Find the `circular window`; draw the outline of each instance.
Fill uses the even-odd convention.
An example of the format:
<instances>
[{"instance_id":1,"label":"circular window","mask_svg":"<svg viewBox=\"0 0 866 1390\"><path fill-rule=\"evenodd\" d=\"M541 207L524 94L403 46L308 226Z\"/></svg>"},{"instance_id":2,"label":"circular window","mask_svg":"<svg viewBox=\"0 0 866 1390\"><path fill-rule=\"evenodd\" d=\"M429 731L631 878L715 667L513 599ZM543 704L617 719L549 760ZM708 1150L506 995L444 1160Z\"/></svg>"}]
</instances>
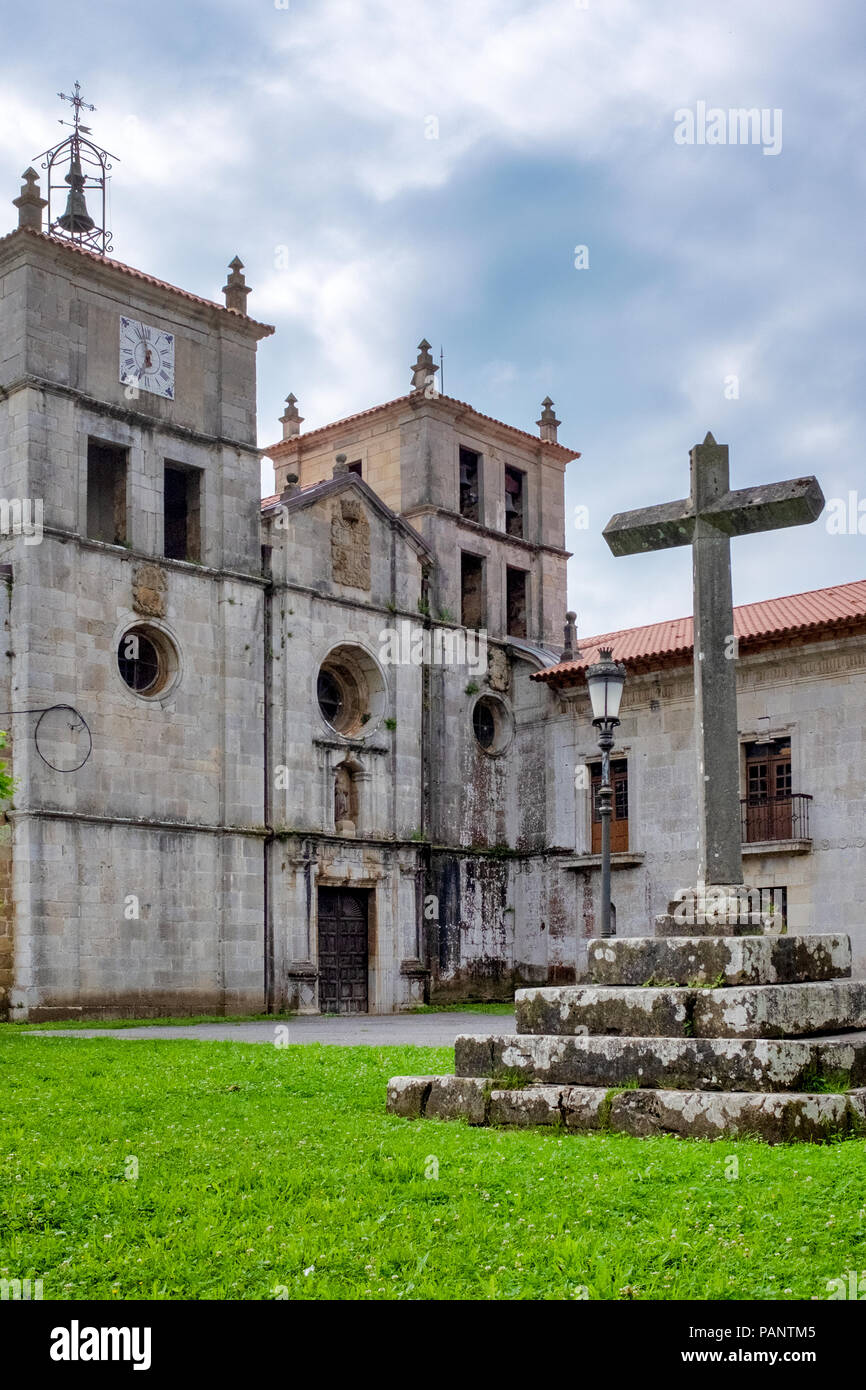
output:
<instances>
[{"instance_id":1,"label":"circular window","mask_svg":"<svg viewBox=\"0 0 866 1390\"><path fill-rule=\"evenodd\" d=\"M118 668L122 679L129 689L141 696L154 696L164 691L177 670L177 656L173 647L164 634L156 629L139 625L126 631L119 641L117 653Z\"/></svg>"},{"instance_id":2,"label":"circular window","mask_svg":"<svg viewBox=\"0 0 866 1390\"><path fill-rule=\"evenodd\" d=\"M317 677L316 692L319 708L325 722L336 732L346 736L355 736L376 726L385 712L385 685L379 668L367 652L360 648L345 645L334 649L321 665Z\"/></svg>"},{"instance_id":3,"label":"circular window","mask_svg":"<svg viewBox=\"0 0 866 1390\"><path fill-rule=\"evenodd\" d=\"M473 730L477 743L483 751L492 754L503 753L510 744L513 733L513 722L511 714L503 702L490 696L481 696L474 705L472 713Z\"/></svg>"}]
</instances>

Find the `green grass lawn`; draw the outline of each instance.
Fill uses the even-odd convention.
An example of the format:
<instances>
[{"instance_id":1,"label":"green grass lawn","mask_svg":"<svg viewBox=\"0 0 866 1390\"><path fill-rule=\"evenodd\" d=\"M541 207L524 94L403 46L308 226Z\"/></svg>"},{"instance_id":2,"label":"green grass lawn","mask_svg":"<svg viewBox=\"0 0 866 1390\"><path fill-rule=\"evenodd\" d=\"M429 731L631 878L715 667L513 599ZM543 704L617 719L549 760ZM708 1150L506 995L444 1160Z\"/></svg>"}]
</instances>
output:
<instances>
[{"instance_id":1,"label":"green grass lawn","mask_svg":"<svg viewBox=\"0 0 866 1390\"><path fill-rule=\"evenodd\" d=\"M45 1298L233 1298L518 1299L601 1298L827 1298L826 1281L864 1266L866 1145L860 1141L773 1149L754 1142L701 1142L472 1129L462 1123L410 1122L385 1115L385 1083L391 1075L452 1070L452 1049L252 1045L187 1041L132 1042L27 1036L18 1028L0 1026L0 1211L0 1277L43 1277Z\"/></svg>"}]
</instances>

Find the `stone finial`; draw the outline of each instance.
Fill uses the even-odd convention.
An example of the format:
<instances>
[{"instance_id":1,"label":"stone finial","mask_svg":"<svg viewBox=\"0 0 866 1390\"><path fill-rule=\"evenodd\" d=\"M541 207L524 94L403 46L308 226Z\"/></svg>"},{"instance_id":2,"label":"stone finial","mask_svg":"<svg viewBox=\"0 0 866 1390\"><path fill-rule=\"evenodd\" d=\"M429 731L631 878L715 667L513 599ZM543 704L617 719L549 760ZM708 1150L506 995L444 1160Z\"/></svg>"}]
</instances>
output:
<instances>
[{"instance_id":1,"label":"stone finial","mask_svg":"<svg viewBox=\"0 0 866 1390\"><path fill-rule=\"evenodd\" d=\"M42 231L42 211L47 205L47 200L41 197L39 185L39 175L31 166L22 175L23 181L20 196L13 200L13 206L17 207L19 211L18 228L28 228L38 231Z\"/></svg>"},{"instance_id":2,"label":"stone finial","mask_svg":"<svg viewBox=\"0 0 866 1390\"><path fill-rule=\"evenodd\" d=\"M286 474L280 498L282 502L288 501L299 489L299 474L290 472Z\"/></svg>"},{"instance_id":3,"label":"stone finial","mask_svg":"<svg viewBox=\"0 0 866 1390\"><path fill-rule=\"evenodd\" d=\"M564 645L561 655L560 661L570 661L578 659L581 655L578 644L576 622L577 616L574 611L567 611L564 629Z\"/></svg>"},{"instance_id":4,"label":"stone finial","mask_svg":"<svg viewBox=\"0 0 866 1390\"><path fill-rule=\"evenodd\" d=\"M250 287L246 286L243 270L243 264L237 256L229 264L230 273L222 290L225 296L226 307L246 315L246 298L250 291Z\"/></svg>"},{"instance_id":5,"label":"stone finial","mask_svg":"<svg viewBox=\"0 0 866 1390\"><path fill-rule=\"evenodd\" d=\"M546 442L557 443L557 432L560 422L556 417L551 398L547 395L542 403L542 411L538 423L541 439Z\"/></svg>"},{"instance_id":6,"label":"stone finial","mask_svg":"<svg viewBox=\"0 0 866 1390\"><path fill-rule=\"evenodd\" d=\"M346 475L349 472L346 453L338 453L332 471L332 476L335 478Z\"/></svg>"},{"instance_id":7,"label":"stone finial","mask_svg":"<svg viewBox=\"0 0 866 1390\"><path fill-rule=\"evenodd\" d=\"M428 387L434 384L435 373L439 370L430 353L430 345L425 338L418 344L419 352L417 360L410 368L412 375L412 393L424 393Z\"/></svg>"},{"instance_id":8,"label":"stone finial","mask_svg":"<svg viewBox=\"0 0 866 1390\"><path fill-rule=\"evenodd\" d=\"M286 399L286 412L279 418L283 428L283 440L295 437L300 434L300 427L304 417L300 417L297 407L297 398L291 392Z\"/></svg>"}]
</instances>

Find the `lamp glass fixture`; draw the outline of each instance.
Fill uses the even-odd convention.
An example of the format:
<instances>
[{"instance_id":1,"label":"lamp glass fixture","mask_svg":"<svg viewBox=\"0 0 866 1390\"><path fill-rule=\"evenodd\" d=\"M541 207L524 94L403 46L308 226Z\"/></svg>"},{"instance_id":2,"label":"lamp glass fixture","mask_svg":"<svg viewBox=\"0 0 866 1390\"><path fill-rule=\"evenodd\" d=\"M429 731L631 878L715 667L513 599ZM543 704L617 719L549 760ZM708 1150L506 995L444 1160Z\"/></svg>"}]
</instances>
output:
<instances>
[{"instance_id":1,"label":"lamp glass fixture","mask_svg":"<svg viewBox=\"0 0 866 1390\"><path fill-rule=\"evenodd\" d=\"M586 677L589 690L594 720L618 720L619 712L626 675L625 666L612 660L612 650L605 648L599 651L599 661L587 668Z\"/></svg>"}]
</instances>

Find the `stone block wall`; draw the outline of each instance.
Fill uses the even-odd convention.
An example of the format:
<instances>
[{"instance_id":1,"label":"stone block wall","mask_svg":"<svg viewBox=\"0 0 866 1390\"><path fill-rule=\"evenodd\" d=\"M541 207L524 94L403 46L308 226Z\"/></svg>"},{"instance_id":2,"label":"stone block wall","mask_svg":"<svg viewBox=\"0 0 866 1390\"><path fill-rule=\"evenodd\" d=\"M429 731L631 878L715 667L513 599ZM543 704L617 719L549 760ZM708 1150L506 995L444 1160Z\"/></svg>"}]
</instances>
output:
<instances>
[{"instance_id":1,"label":"stone block wall","mask_svg":"<svg viewBox=\"0 0 866 1390\"><path fill-rule=\"evenodd\" d=\"M254 1012L263 1009L262 851L260 839L176 829L87 822L57 817L34 816L15 818L15 896L18 915L16 980L11 999L13 1018L158 1016L200 1012Z\"/></svg>"}]
</instances>

